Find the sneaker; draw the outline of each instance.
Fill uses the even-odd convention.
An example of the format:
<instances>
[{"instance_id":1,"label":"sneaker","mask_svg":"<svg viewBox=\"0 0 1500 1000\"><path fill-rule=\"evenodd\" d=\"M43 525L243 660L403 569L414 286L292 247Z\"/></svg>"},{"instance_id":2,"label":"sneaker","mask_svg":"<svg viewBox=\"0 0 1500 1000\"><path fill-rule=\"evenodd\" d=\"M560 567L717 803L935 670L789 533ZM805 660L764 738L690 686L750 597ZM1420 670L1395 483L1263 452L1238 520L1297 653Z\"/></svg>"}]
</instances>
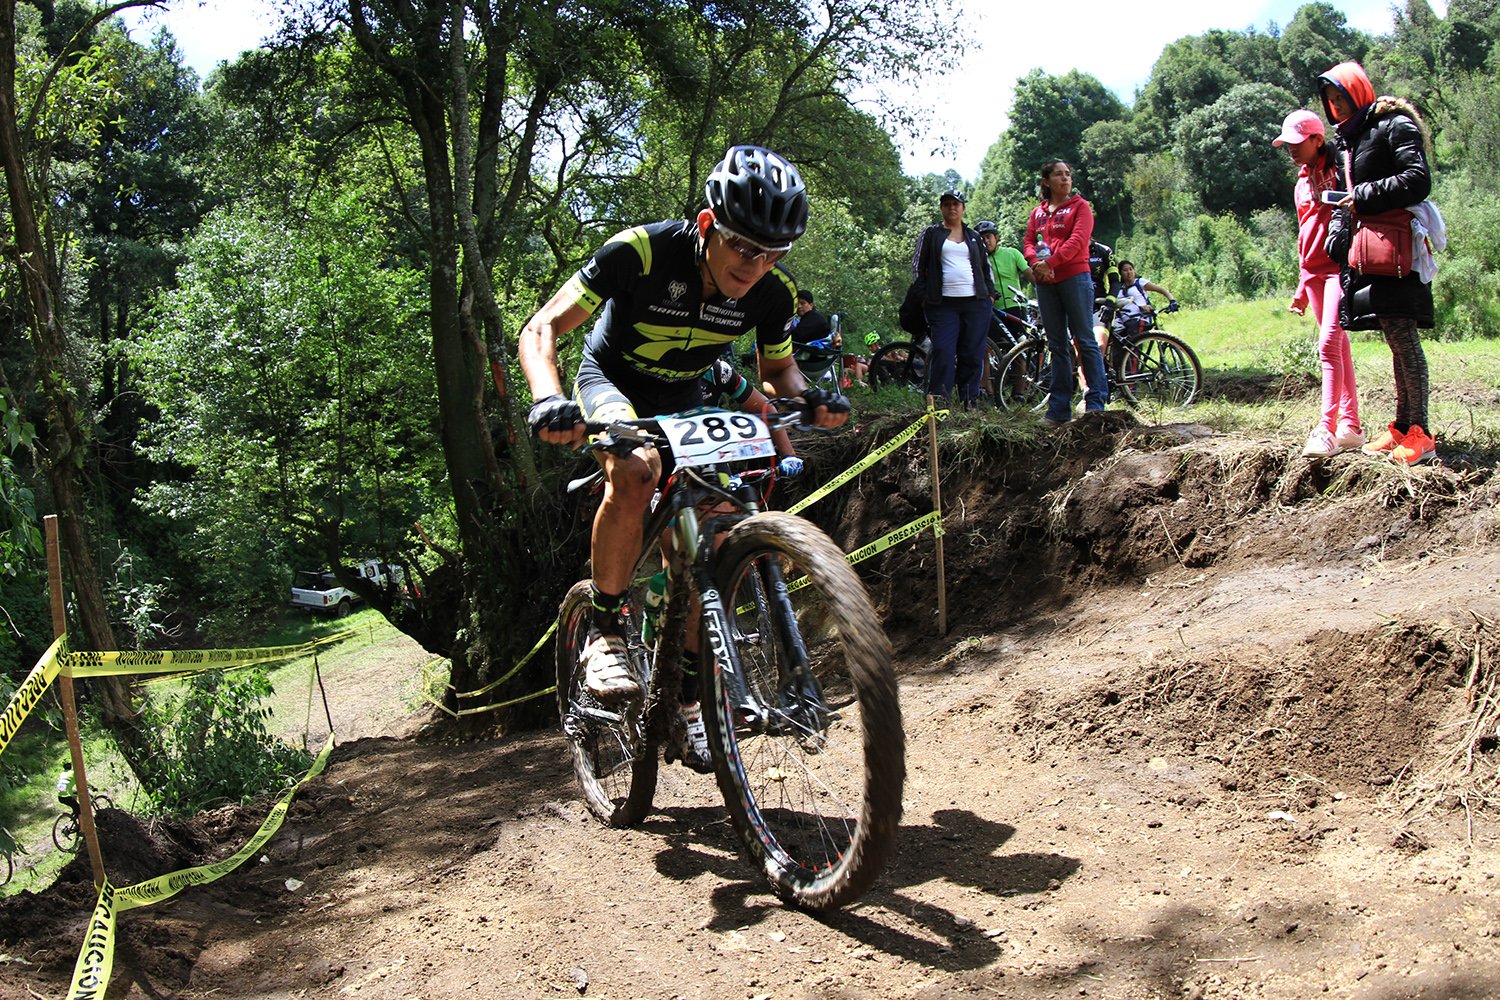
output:
<instances>
[{"instance_id":1,"label":"sneaker","mask_svg":"<svg viewBox=\"0 0 1500 1000\"><path fill-rule=\"evenodd\" d=\"M630 670L625 642L619 635L598 635L584 648L585 685L588 691L596 697L605 700L622 700L636 697L641 694L641 687Z\"/></svg>"},{"instance_id":2,"label":"sneaker","mask_svg":"<svg viewBox=\"0 0 1500 1000\"><path fill-rule=\"evenodd\" d=\"M707 774L714 772L700 703L680 705L679 712L685 731L684 744L674 753L668 754L668 763L679 758L685 766L698 773Z\"/></svg>"},{"instance_id":3,"label":"sneaker","mask_svg":"<svg viewBox=\"0 0 1500 1000\"><path fill-rule=\"evenodd\" d=\"M1308 437L1302 452L1303 457L1312 458L1329 458L1339 453L1340 449L1335 440L1334 435L1330 433L1326 427L1319 425L1312 430Z\"/></svg>"},{"instance_id":4,"label":"sneaker","mask_svg":"<svg viewBox=\"0 0 1500 1000\"><path fill-rule=\"evenodd\" d=\"M1403 436L1395 427L1394 423L1390 423L1389 427L1372 441L1363 445L1361 450L1365 454L1380 457L1385 457L1400 444Z\"/></svg>"},{"instance_id":5,"label":"sneaker","mask_svg":"<svg viewBox=\"0 0 1500 1000\"><path fill-rule=\"evenodd\" d=\"M1363 447L1365 440L1362 430L1345 424L1340 424L1333 438L1334 443L1341 452L1358 450Z\"/></svg>"},{"instance_id":6,"label":"sneaker","mask_svg":"<svg viewBox=\"0 0 1500 1000\"><path fill-rule=\"evenodd\" d=\"M1435 458L1435 442L1420 425L1413 424L1402 438L1401 443L1389 453L1390 461L1402 464L1412 465Z\"/></svg>"}]
</instances>

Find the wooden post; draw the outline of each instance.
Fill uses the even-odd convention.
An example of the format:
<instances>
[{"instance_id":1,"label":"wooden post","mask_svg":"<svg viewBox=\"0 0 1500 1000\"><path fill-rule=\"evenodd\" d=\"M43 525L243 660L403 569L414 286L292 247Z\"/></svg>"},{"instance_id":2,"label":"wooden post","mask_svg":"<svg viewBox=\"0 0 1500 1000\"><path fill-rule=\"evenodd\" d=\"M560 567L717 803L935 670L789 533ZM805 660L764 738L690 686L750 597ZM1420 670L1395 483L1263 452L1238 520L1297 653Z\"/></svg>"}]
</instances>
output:
<instances>
[{"instance_id":1,"label":"wooden post","mask_svg":"<svg viewBox=\"0 0 1500 1000\"><path fill-rule=\"evenodd\" d=\"M95 826L82 752L72 676L64 674L59 677L59 692L80 808L79 825L88 851L96 889L102 887L107 878ZM57 514L44 517L45 544L47 557L52 620L55 639L66 632L66 622L61 570Z\"/></svg>"},{"instance_id":2,"label":"wooden post","mask_svg":"<svg viewBox=\"0 0 1500 1000\"><path fill-rule=\"evenodd\" d=\"M941 500L938 450L937 419L934 409L934 397L928 394L927 399L929 437L929 449L933 507L941 518ZM936 545L937 598L940 635L946 636L948 630L946 608L946 592L943 538L940 519L934 532Z\"/></svg>"}]
</instances>

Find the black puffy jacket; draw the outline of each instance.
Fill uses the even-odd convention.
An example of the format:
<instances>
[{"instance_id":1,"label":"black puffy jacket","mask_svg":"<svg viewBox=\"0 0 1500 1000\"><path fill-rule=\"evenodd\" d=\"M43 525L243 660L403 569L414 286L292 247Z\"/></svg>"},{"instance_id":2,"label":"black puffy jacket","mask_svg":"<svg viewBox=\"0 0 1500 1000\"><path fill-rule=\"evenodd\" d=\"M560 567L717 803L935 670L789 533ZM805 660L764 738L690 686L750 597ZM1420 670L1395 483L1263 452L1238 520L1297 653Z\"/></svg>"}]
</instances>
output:
<instances>
[{"instance_id":1,"label":"black puffy jacket","mask_svg":"<svg viewBox=\"0 0 1500 1000\"><path fill-rule=\"evenodd\" d=\"M1432 183L1418 113L1405 100L1381 95L1336 127L1336 144L1341 154L1340 176L1347 164L1352 175L1355 210L1360 213L1371 214L1414 206L1428 197ZM1335 211L1329 225L1326 246L1329 256L1342 267L1340 317L1345 330L1379 329L1381 318L1414 318L1421 329L1434 327L1432 289L1416 272L1399 278L1362 275L1346 266L1353 227L1347 208Z\"/></svg>"}]
</instances>

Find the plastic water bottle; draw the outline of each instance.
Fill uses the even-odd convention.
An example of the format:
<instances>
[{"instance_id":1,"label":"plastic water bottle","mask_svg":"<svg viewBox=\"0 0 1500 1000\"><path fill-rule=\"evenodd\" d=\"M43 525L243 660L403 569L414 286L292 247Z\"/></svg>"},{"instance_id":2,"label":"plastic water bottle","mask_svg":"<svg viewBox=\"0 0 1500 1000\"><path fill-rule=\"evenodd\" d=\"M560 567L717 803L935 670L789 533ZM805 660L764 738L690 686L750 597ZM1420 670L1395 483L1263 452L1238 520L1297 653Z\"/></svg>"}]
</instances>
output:
<instances>
[{"instance_id":1,"label":"plastic water bottle","mask_svg":"<svg viewBox=\"0 0 1500 1000\"><path fill-rule=\"evenodd\" d=\"M1043 242L1037 245L1035 257L1038 263L1043 263L1049 261L1052 254L1049 246Z\"/></svg>"},{"instance_id":2,"label":"plastic water bottle","mask_svg":"<svg viewBox=\"0 0 1500 1000\"><path fill-rule=\"evenodd\" d=\"M648 645L653 642L665 595L667 571L663 568L647 581L643 602L644 610L642 629L642 641Z\"/></svg>"}]
</instances>

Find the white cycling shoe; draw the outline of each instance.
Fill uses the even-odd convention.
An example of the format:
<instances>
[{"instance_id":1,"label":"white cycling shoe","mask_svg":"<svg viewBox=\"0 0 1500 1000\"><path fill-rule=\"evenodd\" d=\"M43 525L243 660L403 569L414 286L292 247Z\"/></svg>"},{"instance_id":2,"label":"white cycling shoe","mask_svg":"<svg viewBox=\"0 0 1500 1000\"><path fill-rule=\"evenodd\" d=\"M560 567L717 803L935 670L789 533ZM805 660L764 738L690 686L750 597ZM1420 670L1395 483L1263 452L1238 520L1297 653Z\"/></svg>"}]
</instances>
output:
<instances>
[{"instance_id":1,"label":"white cycling shoe","mask_svg":"<svg viewBox=\"0 0 1500 1000\"><path fill-rule=\"evenodd\" d=\"M621 637L613 635L597 635L586 646L582 656L585 672L585 686L590 693L602 700L624 700L637 697L642 693L640 685L630 670L625 642Z\"/></svg>"}]
</instances>

